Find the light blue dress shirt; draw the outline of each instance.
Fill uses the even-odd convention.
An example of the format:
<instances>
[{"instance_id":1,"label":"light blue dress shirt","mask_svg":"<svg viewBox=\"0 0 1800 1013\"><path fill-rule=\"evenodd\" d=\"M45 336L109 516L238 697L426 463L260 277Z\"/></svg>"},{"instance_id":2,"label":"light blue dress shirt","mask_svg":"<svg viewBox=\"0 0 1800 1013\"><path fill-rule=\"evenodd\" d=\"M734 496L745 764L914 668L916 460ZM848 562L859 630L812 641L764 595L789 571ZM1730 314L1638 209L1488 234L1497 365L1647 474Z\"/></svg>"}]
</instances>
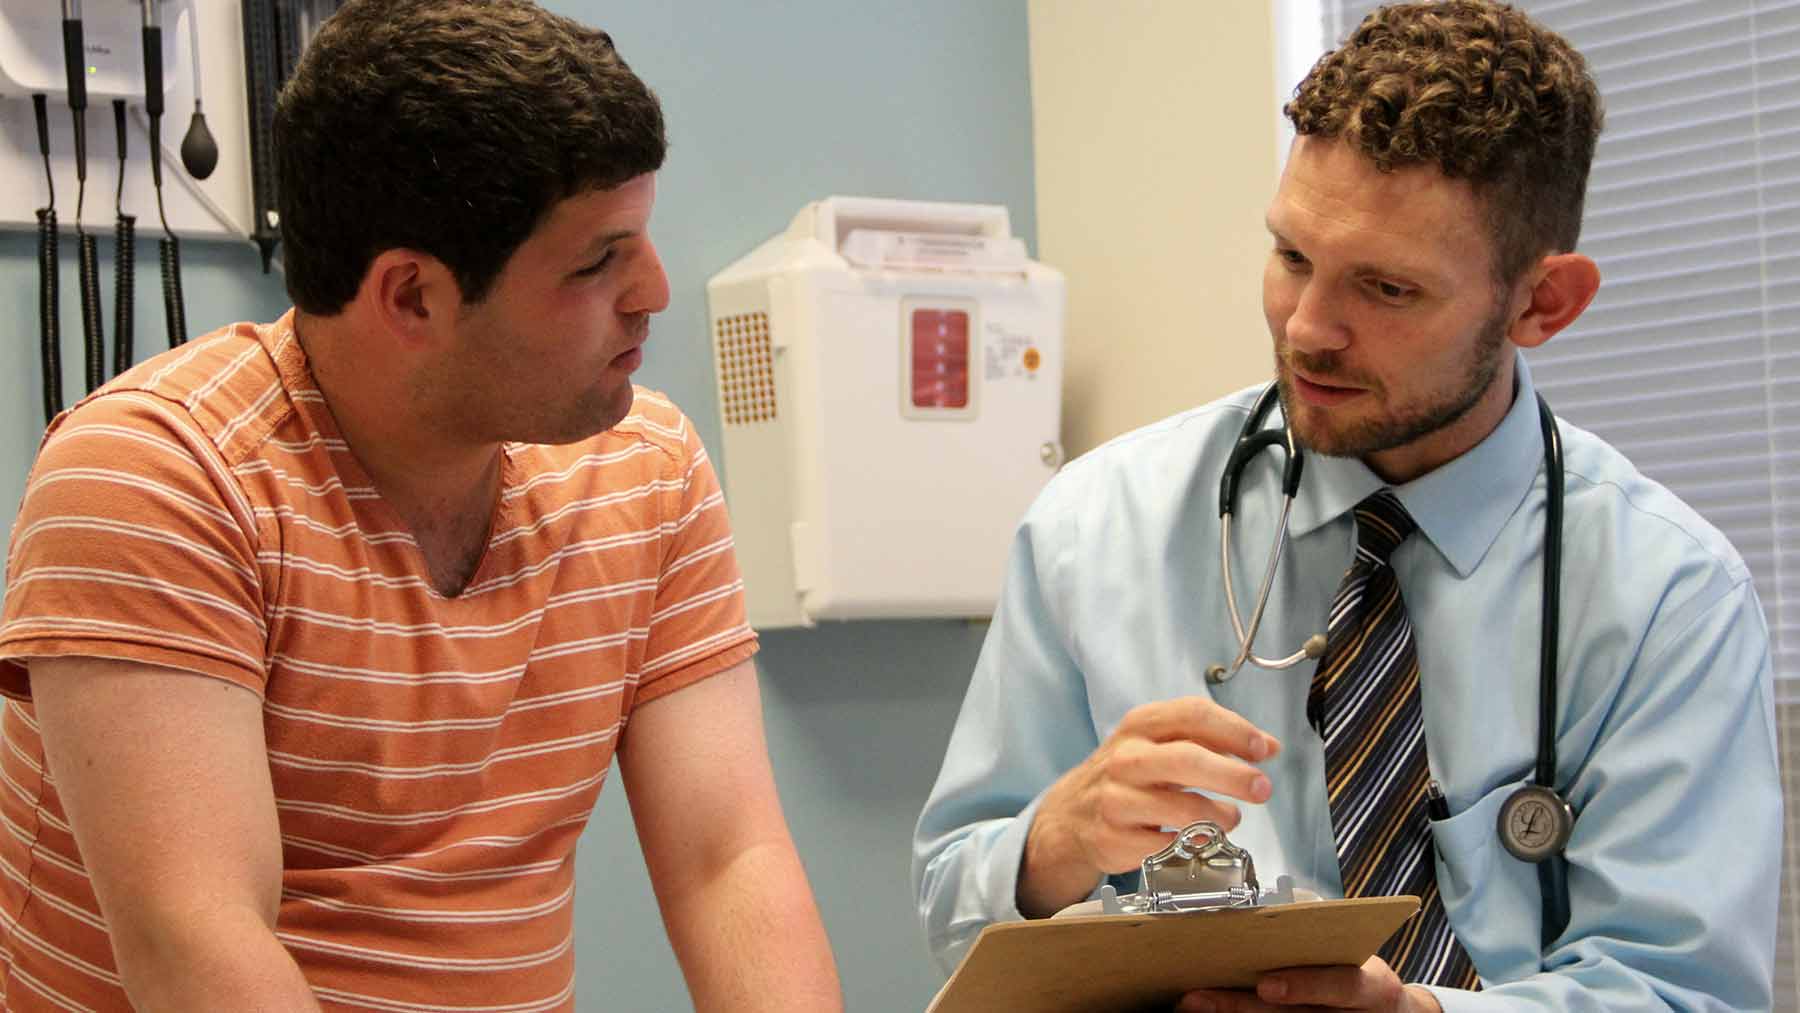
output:
<instances>
[{"instance_id":1,"label":"light blue dress shirt","mask_svg":"<svg viewBox=\"0 0 1800 1013\"><path fill-rule=\"evenodd\" d=\"M1567 853L1572 922L1547 951L1540 944L1541 897L1535 867L1512 858L1496 837L1498 806L1533 775L1538 731L1540 591L1545 510L1543 452L1533 386L1521 355L1515 401L1498 428L1467 454L1394 491L1421 527L1392 557L1415 632L1430 769L1447 794L1451 816L1434 824L1438 880L1450 921L1485 982L1483 993L1436 990L1448 1013L1483 1010L1769 1009L1783 828L1767 626L1744 562L1719 532L1594 435L1562 422L1566 474L1556 782L1578 815ZM1325 896L1342 896L1319 739L1304 717L1313 662L1275 673L1246 665L1230 683L1209 688L1202 673L1236 652L1219 573L1218 481L1257 390L1251 389L1123 436L1069 464L1044 490L1017 532L1003 592L914 843L913 882L932 950L948 971L987 923L1019 919L1014 892L1024 840L1044 789L1088 756L1137 704L1205 693L1283 741L1282 754L1263 765L1275 791L1231 832L1269 879L1282 871ZM1353 506L1385 483L1358 460L1308 455L1290 523L1292 537L1256 647L1263 656L1285 655L1325 627L1328 605L1353 554ZM1247 466L1234 516L1233 575L1247 617L1279 514L1281 453L1267 450ZM1114 878L1121 890L1136 890L1136 874Z\"/></svg>"}]
</instances>

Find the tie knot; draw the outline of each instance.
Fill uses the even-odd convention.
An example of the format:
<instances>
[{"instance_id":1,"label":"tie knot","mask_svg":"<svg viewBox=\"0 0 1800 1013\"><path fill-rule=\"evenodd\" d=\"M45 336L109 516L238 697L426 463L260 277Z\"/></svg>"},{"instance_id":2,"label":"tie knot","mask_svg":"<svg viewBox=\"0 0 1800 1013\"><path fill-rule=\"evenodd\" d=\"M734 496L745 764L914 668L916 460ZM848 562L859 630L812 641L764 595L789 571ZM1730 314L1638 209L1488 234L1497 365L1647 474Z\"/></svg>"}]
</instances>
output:
<instances>
[{"instance_id":1,"label":"tie knot","mask_svg":"<svg viewBox=\"0 0 1800 1013\"><path fill-rule=\"evenodd\" d=\"M1354 510L1357 532L1357 561L1380 565L1387 564L1391 554L1418 526L1392 492L1384 489L1362 500Z\"/></svg>"}]
</instances>

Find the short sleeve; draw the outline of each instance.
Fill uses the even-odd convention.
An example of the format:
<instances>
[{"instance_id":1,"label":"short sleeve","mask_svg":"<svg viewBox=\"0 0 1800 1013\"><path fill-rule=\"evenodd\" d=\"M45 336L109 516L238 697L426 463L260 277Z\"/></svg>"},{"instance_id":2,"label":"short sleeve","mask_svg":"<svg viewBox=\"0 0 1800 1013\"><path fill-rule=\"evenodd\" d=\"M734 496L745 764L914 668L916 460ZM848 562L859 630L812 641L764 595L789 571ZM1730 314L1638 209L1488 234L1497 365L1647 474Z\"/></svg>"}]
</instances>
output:
<instances>
[{"instance_id":1,"label":"short sleeve","mask_svg":"<svg viewBox=\"0 0 1800 1013\"><path fill-rule=\"evenodd\" d=\"M663 541L664 555L647 636L647 645L636 701L643 704L731 667L756 653L756 635L747 623L743 587L722 490L709 458L690 421L682 415L679 428L682 438L679 452L670 457L663 521L671 535Z\"/></svg>"},{"instance_id":2,"label":"short sleeve","mask_svg":"<svg viewBox=\"0 0 1800 1013\"><path fill-rule=\"evenodd\" d=\"M262 693L266 636L254 513L221 454L181 406L142 391L122 391L92 399L60 418L40 447L12 533L7 561L3 617L0 621L0 693L23 700L30 696L26 662L37 657L88 657L135 661L212 676Z\"/></svg>"}]
</instances>

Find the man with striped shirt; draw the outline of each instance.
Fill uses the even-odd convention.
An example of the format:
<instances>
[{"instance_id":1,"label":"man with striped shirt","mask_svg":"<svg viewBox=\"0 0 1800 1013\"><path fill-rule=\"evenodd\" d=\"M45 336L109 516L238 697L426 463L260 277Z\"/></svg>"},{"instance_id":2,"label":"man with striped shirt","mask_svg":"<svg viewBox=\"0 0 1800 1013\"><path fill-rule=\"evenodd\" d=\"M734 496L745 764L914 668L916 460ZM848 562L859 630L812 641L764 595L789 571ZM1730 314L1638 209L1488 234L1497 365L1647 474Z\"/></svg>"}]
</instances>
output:
<instances>
[{"instance_id":1,"label":"man with striped shirt","mask_svg":"<svg viewBox=\"0 0 1800 1013\"><path fill-rule=\"evenodd\" d=\"M274 324L229 326L136 367L58 419L46 435L12 536L0 644L0 691L7 693L0 777L0 1005L12 1010L571 1010L573 848L616 756L671 941L698 1009L834 1010L841 1006L833 960L772 784L730 530L714 472L688 420L662 396L632 387L651 315L667 305L668 283L647 229L666 143L659 103L600 33L516 0L352 0L319 31L280 98L276 132L286 279L296 307Z\"/></svg>"}]
</instances>

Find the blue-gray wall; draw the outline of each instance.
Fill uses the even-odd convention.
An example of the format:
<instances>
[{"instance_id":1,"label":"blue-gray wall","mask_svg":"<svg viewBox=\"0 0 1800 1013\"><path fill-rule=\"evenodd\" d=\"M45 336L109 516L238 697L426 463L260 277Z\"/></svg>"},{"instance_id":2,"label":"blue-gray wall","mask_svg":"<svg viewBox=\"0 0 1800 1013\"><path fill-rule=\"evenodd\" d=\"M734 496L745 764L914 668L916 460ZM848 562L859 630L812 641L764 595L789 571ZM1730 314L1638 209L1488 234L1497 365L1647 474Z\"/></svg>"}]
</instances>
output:
<instances>
[{"instance_id":1,"label":"blue-gray wall","mask_svg":"<svg viewBox=\"0 0 1800 1013\"><path fill-rule=\"evenodd\" d=\"M604 28L664 102L673 141L652 226L673 284L673 306L655 322L641 381L672 394L715 448L720 430L707 351L704 286L706 278L784 226L803 203L832 193L1000 203L1010 208L1015 230L1035 246L1026 0L798 1L748 4L725 0L606 4L596 0L548 0L550 8ZM934 774L983 633L979 624L918 622L853 624L765 634L760 662L771 751L786 810L821 906L852 1011L921 1011L940 982L913 916L907 876L910 829ZM663 1011L690 1005L659 921L619 784L611 781L579 852L578 1007L586 1010ZM30 235L0 236L0 516L12 517L40 431L35 245ZM198 331L239 319L270 320L286 306L279 278L262 276L250 246L189 243L184 249L189 325ZM138 347L154 353L163 333L154 242L139 247ZM79 393L79 321L71 240L63 269L66 393ZM111 308L110 240L101 241L106 307ZM42 196L11 195L34 207Z\"/></svg>"},{"instance_id":2,"label":"blue-gray wall","mask_svg":"<svg viewBox=\"0 0 1800 1013\"><path fill-rule=\"evenodd\" d=\"M833 193L1001 203L1011 210L1015 230L1035 244L1026 0L968 0L606 3L595 0L551 0L550 7L603 27L664 102L672 139L653 228L674 286L673 305L654 327L643 379L672 393L716 448L719 430L706 342L704 280L784 226L804 203ZM984 631L969 623L853 623L764 635L760 665L771 750L787 814L821 906L852 1011L921 1011L940 982L911 909L908 869L911 828L934 775ZM622 792L608 791L581 849L580 1009L671 1010L687 1004L644 877Z\"/></svg>"}]
</instances>

